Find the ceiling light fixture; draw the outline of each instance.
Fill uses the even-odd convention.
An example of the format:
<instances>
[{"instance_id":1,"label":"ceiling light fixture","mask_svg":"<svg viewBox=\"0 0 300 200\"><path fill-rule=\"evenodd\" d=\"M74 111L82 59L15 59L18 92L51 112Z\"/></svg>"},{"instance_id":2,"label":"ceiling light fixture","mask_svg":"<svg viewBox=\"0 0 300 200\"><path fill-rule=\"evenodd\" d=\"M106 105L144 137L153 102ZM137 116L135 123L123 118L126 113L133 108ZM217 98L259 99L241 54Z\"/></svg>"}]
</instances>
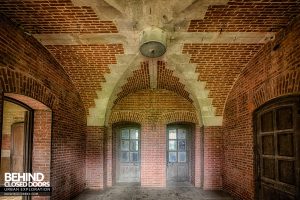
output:
<instances>
[{"instance_id":1,"label":"ceiling light fixture","mask_svg":"<svg viewBox=\"0 0 300 200\"><path fill-rule=\"evenodd\" d=\"M156 58L162 56L166 51L166 44L167 36L166 32L159 28L154 27L150 27L143 30L142 34L141 32L140 46L139 50L143 56L151 58Z\"/></svg>"}]
</instances>

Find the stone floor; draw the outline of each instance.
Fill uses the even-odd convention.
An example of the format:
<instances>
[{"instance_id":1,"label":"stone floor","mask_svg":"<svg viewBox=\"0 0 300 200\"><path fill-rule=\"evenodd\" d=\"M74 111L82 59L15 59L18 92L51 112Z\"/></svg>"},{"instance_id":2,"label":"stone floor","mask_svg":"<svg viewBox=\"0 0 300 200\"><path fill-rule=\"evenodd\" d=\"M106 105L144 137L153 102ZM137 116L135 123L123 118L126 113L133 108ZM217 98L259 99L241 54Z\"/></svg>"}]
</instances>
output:
<instances>
[{"instance_id":1,"label":"stone floor","mask_svg":"<svg viewBox=\"0 0 300 200\"><path fill-rule=\"evenodd\" d=\"M129 187L124 186L115 186L105 190L99 191L95 191L87 190L82 193L77 197L72 200L145 200L204 200L232 200L232 198L227 194L221 191L204 191L200 189L192 187L170 187L162 189L154 188Z\"/></svg>"}]
</instances>

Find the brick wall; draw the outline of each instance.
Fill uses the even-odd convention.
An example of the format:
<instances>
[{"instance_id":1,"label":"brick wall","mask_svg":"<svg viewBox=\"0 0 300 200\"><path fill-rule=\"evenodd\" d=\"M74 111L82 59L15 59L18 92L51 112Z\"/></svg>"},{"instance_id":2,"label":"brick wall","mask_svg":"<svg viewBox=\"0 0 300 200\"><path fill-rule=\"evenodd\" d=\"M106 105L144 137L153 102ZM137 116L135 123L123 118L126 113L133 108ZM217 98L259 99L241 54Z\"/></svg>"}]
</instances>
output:
<instances>
[{"instance_id":1,"label":"brick wall","mask_svg":"<svg viewBox=\"0 0 300 200\"><path fill-rule=\"evenodd\" d=\"M189 26L188 31L195 32L217 32L221 31L228 32L266 32L271 31L275 32L279 30L284 26L295 16L300 13L299 1L254 1L256 0L250 1L228 0L228 3L224 5L210 5L203 19L196 20L192 20Z\"/></svg>"},{"instance_id":2,"label":"brick wall","mask_svg":"<svg viewBox=\"0 0 300 200\"><path fill-rule=\"evenodd\" d=\"M43 33L110 33L114 33L118 32L115 24L111 21L101 21L92 8L88 6L75 6L72 0L56 1L33 1L20 0L16 1L5 1L1 2L0 12L4 14L18 23L21 23L27 31L34 34ZM51 24L49 22L51 18Z\"/></svg>"},{"instance_id":3,"label":"brick wall","mask_svg":"<svg viewBox=\"0 0 300 200\"><path fill-rule=\"evenodd\" d=\"M216 116L222 116L224 107L226 100L227 96L233 85L235 81L243 69L246 65L255 55L258 51L262 48L263 44L207 44L195 43L189 44L184 44L182 54L188 54L191 56L190 61L191 63L195 63L197 66L195 71L198 75L198 80L203 81L207 84L205 86L209 91L208 97L212 99L212 104L216 109Z\"/></svg>"},{"instance_id":4,"label":"brick wall","mask_svg":"<svg viewBox=\"0 0 300 200\"><path fill-rule=\"evenodd\" d=\"M259 106L268 101L277 97L292 94L300 94L300 20L298 16L288 27L277 34L275 40L266 44L263 48L248 64L243 70L231 91L228 97L224 114L223 147L224 151L223 170L223 188L231 193L237 199L254 199L253 154L253 132L252 119L253 111Z\"/></svg>"},{"instance_id":5,"label":"brick wall","mask_svg":"<svg viewBox=\"0 0 300 200\"><path fill-rule=\"evenodd\" d=\"M87 114L89 108L95 106L95 102L94 101L97 97L96 91L102 90L101 85L106 81L104 75L110 73L109 65L117 63L116 55L124 53L123 44L98 44L96 45L46 45L46 47L64 68L66 72L70 77L75 86L78 90L86 109Z\"/></svg>"},{"instance_id":6,"label":"brick wall","mask_svg":"<svg viewBox=\"0 0 300 200\"><path fill-rule=\"evenodd\" d=\"M33 173L38 172L43 173L45 177L43 181L49 181L50 183L50 175L51 153L51 127L52 115L51 111L43 110L35 110L34 113L34 127L33 136L32 165L32 169ZM51 199L48 197L34 197L31 199L36 200L44 200Z\"/></svg>"},{"instance_id":7,"label":"brick wall","mask_svg":"<svg viewBox=\"0 0 300 200\"><path fill-rule=\"evenodd\" d=\"M74 86L65 72L48 51L43 47L33 38L23 33L18 27L13 24L2 15L0 16L0 34L1 38L0 45L0 87L4 93L13 93L25 95L37 100L49 107L52 111L52 119L51 180L51 185L53 188L53 195L50 199L69 199L82 191L85 187L85 144L86 122L85 110L79 95Z\"/></svg>"},{"instance_id":8,"label":"brick wall","mask_svg":"<svg viewBox=\"0 0 300 200\"><path fill-rule=\"evenodd\" d=\"M104 127L90 126L87 128L86 147L86 186L87 188L96 189L100 189L104 188L103 178L104 168L104 153L103 155L104 149L104 145L103 147L105 129Z\"/></svg>"},{"instance_id":9,"label":"brick wall","mask_svg":"<svg viewBox=\"0 0 300 200\"><path fill-rule=\"evenodd\" d=\"M204 179L203 188L208 190L217 189L222 189L222 128L220 127L205 127L204 130Z\"/></svg>"}]
</instances>

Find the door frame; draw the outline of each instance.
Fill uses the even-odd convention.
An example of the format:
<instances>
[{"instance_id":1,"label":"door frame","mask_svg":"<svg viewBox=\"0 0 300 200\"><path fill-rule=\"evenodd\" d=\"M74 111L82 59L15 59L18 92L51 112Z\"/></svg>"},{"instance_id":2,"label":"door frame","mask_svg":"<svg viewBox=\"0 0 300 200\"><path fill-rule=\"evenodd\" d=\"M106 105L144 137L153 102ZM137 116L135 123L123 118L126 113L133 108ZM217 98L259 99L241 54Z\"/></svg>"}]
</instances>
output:
<instances>
[{"instance_id":1,"label":"door frame","mask_svg":"<svg viewBox=\"0 0 300 200\"><path fill-rule=\"evenodd\" d=\"M135 128L139 130L139 140L138 138L139 144L139 156L138 154L139 162L139 169L140 167L139 174L139 181L133 183L140 183L141 181L141 137L141 125L137 123L131 122L119 122L112 125L113 132L113 152L114 150L113 157L114 163L113 165L115 170L114 171L114 179L116 179L112 181L117 184L127 183L125 182L119 182L119 178L120 160L119 162L120 155L119 153L121 148L120 137L120 130L124 128ZM132 183L134 182L130 182L128 183Z\"/></svg>"},{"instance_id":2,"label":"door frame","mask_svg":"<svg viewBox=\"0 0 300 200\"><path fill-rule=\"evenodd\" d=\"M170 182L172 182L168 180L168 142L169 138L168 133L171 128L177 128L175 129L182 128L182 127L187 129L187 145L188 149L187 153L187 157L188 163L187 161L188 167L188 182L191 183L192 183L192 175L194 168L195 162L193 165L192 160L194 160L192 157L194 153L193 152L195 149L194 144L192 141L194 140L194 136L195 126L193 123L183 122L173 122L175 123L170 123L166 125L166 133L165 131L166 137L166 147L165 145L166 151L166 163L165 167L166 179L167 186L169 181Z\"/></svg>"},{"instance_id":3,"label":"door frame","mask_svg":"<svg viewBox=\"0 0 300 200\"><path fill-rule=\"evenodd\" d=\"M24 124L24 138L25 142L24 147L24 172L28 173L32 173L32 160L33 144L34 116L34 111L32 108L25 104L15 99L5 96L4 97L2 102L7 101L15 104L22 107L27 110L25 115ZM33 197L31 196L22 196L22 200L29 200ZM0 159L1 157L2 141L1 143L0 141ZM2 131L0 131L0 138L2 138ZM3 102L2 112L4 107L4 103ZM1 121L0 126L4 123ZM1 158L0 160L0 167L1 165Z\"/></svg>"},{"instance_id":4,"label":"door frame","mask_svg":"<svg viewBox=\"0 0 300 200\"><path fill-rule=\"evenodd\" d=\"M288 95L279 97L276 98L268 101L256 108L253 113L253 119L252 117L253 127L253 158L254 164L253 171L255 188L254 189L254 197L256 200L260 200L260 166L259 145L257 140L258 122L258 114L262 112L267 112L268 110L272 110L272 108L289 103L296 103L296 108L299 110L294 110L293 112L295 116L296 120L296 132L297 134L295 135L296 141L293 143L296 143L296 148L295 146L296 152L295 151L296 155L295 154L296 160L296 165L295 167L297 179L296 180L296 184L300 185L300 130L300 124L297 123L298 122L300 121L300 96L298 95ZM300 188L296 186L296 198L300 198Z\"/></svg>"},{"instance_id":5,"label":"door frame","mask_svg":"<svg viewBox=\"0 0 300 200\"><path fill-rule=\"evenodd\" d=\"M26 113L24 121L24 125L25 143L24 148L25 146L24 153L24 172L31 173L32 171L32 163L33 137L34 111L32 108L25 104L12 98L4 96L4 100L22 107L27 110ZM0 138L2 138L2 132L0 132ZM1 142L0 145L0 149L2 145L2 143ZM1 156L1 150L0 152L0 158ZM0 163L1 165L1 161L0 159Z\"/></svg>"}]
</instances>

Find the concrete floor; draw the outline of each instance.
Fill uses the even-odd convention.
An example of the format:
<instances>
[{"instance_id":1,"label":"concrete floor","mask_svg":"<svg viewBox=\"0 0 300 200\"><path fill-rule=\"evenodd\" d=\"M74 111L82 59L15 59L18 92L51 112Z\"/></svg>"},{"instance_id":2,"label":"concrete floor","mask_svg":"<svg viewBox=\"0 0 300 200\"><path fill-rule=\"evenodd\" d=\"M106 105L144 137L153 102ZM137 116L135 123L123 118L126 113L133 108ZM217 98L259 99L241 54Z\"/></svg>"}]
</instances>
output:
<instances>
[{"instance_id":1,"label":"concrete floor","mask_svg":"<svg viewBox=\"0 0 300 200\"><path fill-rule=\"evenodd\" d=\"M87 190L82 193L77 197L72 200L145 200L204 200L232 200L232 198L227 194L221 191L204 191L200 189L192 187L171 187L162 189L154 188L129 187L124 186L115 186L105 190L99 191L95 191Z\"/></svg>"}]
</instances>

